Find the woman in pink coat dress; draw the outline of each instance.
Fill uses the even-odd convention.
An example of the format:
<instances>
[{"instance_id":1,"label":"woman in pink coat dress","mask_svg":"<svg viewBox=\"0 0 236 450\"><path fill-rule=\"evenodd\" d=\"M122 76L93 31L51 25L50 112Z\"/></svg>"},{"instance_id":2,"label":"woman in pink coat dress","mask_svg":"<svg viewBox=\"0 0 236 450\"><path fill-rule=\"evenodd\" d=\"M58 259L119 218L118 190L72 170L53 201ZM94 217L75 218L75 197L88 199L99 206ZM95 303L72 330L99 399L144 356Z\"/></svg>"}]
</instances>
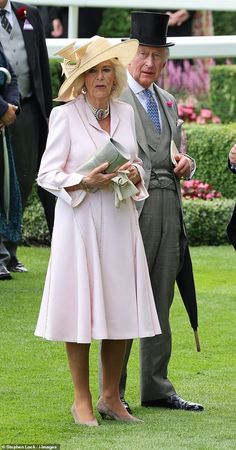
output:
<instances>
[{"instance_id":1,"label":"woman in pink coat dress","mask_svg":"<svg viewBox=\"0 0 236 450\"><path fill-rule=\"evenodd\" d=\"M73 43L58 53L65 58L62 64L66 79L60 89L58 99L65 101L64 105L54 108L50 117L48 141L38 175L38 184L58 197L57 201L50 259L37 326L35 334L49 340L65 341L74 390L74 400L72 414L76 423L92 426L99 425L93 411L89 383L89 347L92 339L102 340L101 352L103 385L102 393L96 408L103 418L109 417L121 421L132 422L138 420L127 412L119 398L119 383L126 342L127 339L152 336L161 332L153 298L144 251L139 228L135 202L143 200L148 195L142 179L143 171L137 152L133 110L129 105L117 100L126 83L125 67L136 53L139 41L131 40L113 45L104 38L94 37L85 45L76 50ZM115 202L114 182L119 172L105 173L110 163L104 162L84 176L79 167L93 157L99 149L105 146L111 138L123 146L128 161L122 168L122 176L128 176L135 192L124 201Z\"/></svg>"}]
</instances>

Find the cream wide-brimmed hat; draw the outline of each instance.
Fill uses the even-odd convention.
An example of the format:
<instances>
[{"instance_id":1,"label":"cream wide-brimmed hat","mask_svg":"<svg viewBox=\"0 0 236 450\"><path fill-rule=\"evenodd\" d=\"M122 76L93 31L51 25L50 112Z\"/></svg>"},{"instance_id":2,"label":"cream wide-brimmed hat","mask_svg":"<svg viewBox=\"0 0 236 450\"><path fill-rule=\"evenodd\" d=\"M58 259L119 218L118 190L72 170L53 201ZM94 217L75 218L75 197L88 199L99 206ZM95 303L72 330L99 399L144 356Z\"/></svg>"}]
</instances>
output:
<instances>
[{"instance_id":1,"label":"cream wide-brimmed hat","mask_svg":"<svg viewBox=\"0 0 236 450\"><path fill-rule=\"evenodd\" d=\"M98 36L94 36L84 45L78 48L75 47L75 41L58 51L56 54L64 58L64 62L62 64L62 73L65 75L66 79L61 86L56 100L61 101L69 101L76 97L73 92L74 90L74 84L81 75L91 68L105 61L115 58L117 58L122 66L126 67L128 64L134 57L137 51L139 43L137 39L132 39L115 44L112 44L108 39Z\"/></svg>"}]
</instances>

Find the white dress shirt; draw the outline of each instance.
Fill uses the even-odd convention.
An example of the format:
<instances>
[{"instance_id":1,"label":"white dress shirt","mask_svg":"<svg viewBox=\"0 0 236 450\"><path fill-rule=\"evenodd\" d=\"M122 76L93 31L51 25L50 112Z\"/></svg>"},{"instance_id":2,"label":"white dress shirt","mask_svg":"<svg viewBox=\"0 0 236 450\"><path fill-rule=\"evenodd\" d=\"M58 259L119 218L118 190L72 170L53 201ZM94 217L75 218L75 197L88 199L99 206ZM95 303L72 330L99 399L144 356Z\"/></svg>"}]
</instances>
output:
<instances>
[{"instance_id":1,"label":"white dress shirt","mask_svg":"<svg viewBox=\"0 0 236 450\"><path fill-rule=\"evenodd\" d=\"M1 11L3 9L6 11L6 16L12 27L13 25L12 10L11 4L9 0L8 1L4 8L1 8L0 7ZM1 23L0 21L0 26L2 26Z\"/></svg>"},{"instance_id":2,"label":"white dress shirt","mask_svg":"<svg viewBox=\"0 0 236 450\"><path fill-rule=\"evenodd\" d=\"M136 96L137 98L144 108L147 113L147 111L146 98L143 92L146 89L141 86L131 75L127 70L127 74L128 84L131 89ZM153 83L147 88L150 90L152 94L158 109L159 114L159 118L161 127L162 127L161 117L160 110L157 97L155 93Z\"/></svg>"}]
</instances>

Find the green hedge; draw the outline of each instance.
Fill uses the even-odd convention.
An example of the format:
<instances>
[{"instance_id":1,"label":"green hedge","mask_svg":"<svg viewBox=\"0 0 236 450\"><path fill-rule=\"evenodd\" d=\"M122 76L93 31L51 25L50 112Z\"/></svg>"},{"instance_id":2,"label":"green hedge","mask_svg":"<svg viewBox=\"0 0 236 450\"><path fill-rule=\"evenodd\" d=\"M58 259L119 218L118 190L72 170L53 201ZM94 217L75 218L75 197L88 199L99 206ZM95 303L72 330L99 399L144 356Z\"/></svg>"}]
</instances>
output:
<instances>
[{"instance_id":1,"label":"green hedge","mask_svg":"<svg viewBox=\"0 0 236 450\"><path fill-rule=\"evenodd\" d=\"M235 35L236 33L236 12L234 11L227 12L225 11L214 11L213 13L214 33L216 35Z\"/></svg>"},{"instance_id":2,"label":"green hedge","mask_svg":"<svg viewBox=\"0 0 236 450\"><path fill-rule=\"evenodd\" d=\"M130 32L130 25L131 21L129 11L129 9L119 8L107 8L104 10L102 23L98 31L98 35L105 37L119 38L120 37L128 37Z\"/></svg>"},{"instance_id":3,"label":"green hedge","mask_svg":"<svg viewBox=\"0 0 236 450\"><path fill-rule=\"evenodd\" d=\"M236 121L236 65L219 65L210 69L210 87L209 96L211 108L213 110L214 114L218 115L223 123L228 123Z\"/></svg>"},{"instance_id":4,"label":"green hedge","mask_svg":"<svg viewBox=\"0 0 236 450\"><path fill-rule=\"evenodd\" d=\"M198 199L192 200L183 200L183 206L185 222L190 245L194 246L203 245L219 245L228 243L228 240L226 232L226 228L232 214L235 202L233 199L215 199L211 201L207 201Z\"/></svg>"},{"instance_id":5,"label":"green hedge","mask_svg":"<svg viewBox=\"0 0 236 450\"><path fill-rule=\"evenodd\" d=\"M61 73L62 71L60 63L61 60L57 59L49 59L50 72L51 76L52 90L52 97L53 99L57 97L58 93L60 87L62 82L62 78Z\"/></svg>"},{"instance_id":6,"label":"green hedge","mask_svg":"<svg viewBox=\"0 0 236 450\"><path fill-rule=\"evenodd\" d=\"M218 125L211 124L207 125L185 125L185 127L187 138L187 152L197 161L197 169L194 178L199 179L205 182L212 184L215 189L221 192L224 197L233 198L236 196L236 177L229 171L227 163L229 150L236 141L236 124L226 125Z\"/></svg>"},{"instance_id":7,"label":"green hedge","mask_svg":"<svg viewBox=\"0 0 236 450\"><path fill-rule=\"evenodd\" d=\"M34 245L50 245L50 236L44 214L44 211L36 192L36 186L34 186L33 190L29 199L28 204L24 212L22 224L22 243L27 246Z\"/></svg>"}]
</instances>

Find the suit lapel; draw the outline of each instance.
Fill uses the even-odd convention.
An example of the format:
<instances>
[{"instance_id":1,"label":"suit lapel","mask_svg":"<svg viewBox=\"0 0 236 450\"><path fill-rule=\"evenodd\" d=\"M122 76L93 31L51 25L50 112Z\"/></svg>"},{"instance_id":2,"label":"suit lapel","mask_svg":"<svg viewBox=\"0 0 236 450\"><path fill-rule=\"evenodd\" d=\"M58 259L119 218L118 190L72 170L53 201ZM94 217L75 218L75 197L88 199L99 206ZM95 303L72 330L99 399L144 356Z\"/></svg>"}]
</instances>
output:
<instances>
[{"instance_id":1,"label":"suit lapel","mask_svg":"<svg viewBox=\"0 0 236 450\"><path fill-rule=\"evenodd\" d=\"M161 91L156 84L155 86L154 84L154 89L157 96L161 104L171 131L171 139L173 139L178 149L180 145L180 144L178 136L176 130L177 130L177 126L176 122L177 118L176 116L168 106L167 108L167 102L166 98L162 95Z\"/></svg>"},{"instance_id":2,"label":"suit lapel","mask_svg":"<svg viewBox=\"0 0 236 450\"><path fill-rule=\"evenodd\" d=\"M17 3L12 3L12 7L13 11L21 29L23 38L24 40L26 52L27 54L28 62L31 72L33 73L36 66L36 61L35 57L36 53L36 48L34 44L35 38L35 34L34 27L38 25L34 23L34 20L30 10L28 8L27 18L32 26L34 30L24 30L24 19L21 19L17 16L16 11L20 6L23 6L23 4Z\"/></svg>"},{"instance_id":3,"label":"suit lapel","mask_svg":"<svg viewBox=\"0 0 236 450\"><path fill-rule=\"evenodd\" d=\"M128 86L124 92L121 97L121 101L122 100L130 104L133 108L135 116L135 124L137 141L139 146L147 155L150 158L149 148L148 147L147 136L144 129L143 123L145 123L145 117L142 121L142 114L146 112L145 111L133 92L132 91ZM139 110L142 109L141 111Z\"/></svg>"}]
</instances>

